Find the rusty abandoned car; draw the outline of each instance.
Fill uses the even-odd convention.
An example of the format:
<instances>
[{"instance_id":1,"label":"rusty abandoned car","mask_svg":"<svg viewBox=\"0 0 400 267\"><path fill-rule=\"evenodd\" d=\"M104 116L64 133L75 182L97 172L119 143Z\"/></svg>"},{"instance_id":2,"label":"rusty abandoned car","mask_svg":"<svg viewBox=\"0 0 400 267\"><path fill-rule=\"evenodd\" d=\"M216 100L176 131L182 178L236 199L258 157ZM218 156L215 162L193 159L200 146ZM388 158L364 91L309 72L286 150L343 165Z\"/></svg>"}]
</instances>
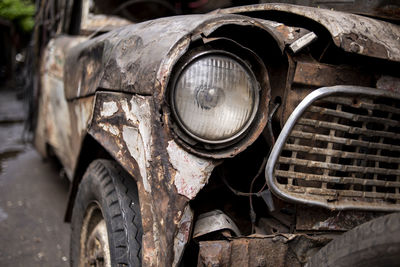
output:
<instances>
[{"instance_id":1,"label":"rusty abandoned car","mask_svg":"<svg viewBox=\"0 0 400 267\"><path fill-rule=\"evenodd\" d=\"M34 145L43 157L57 157L71 183L65 220L71 222L71 266L390 266L400 263L400 142L400 32L398 6L380 13L369 12L356 14L315 7L266 3L217 9L201 14L174 15L172 1L38 1L32 63L38 70L33 80L34 112ZM152 6L160 19L138 11L140 5Z\"/></svg>"}]
</instances>

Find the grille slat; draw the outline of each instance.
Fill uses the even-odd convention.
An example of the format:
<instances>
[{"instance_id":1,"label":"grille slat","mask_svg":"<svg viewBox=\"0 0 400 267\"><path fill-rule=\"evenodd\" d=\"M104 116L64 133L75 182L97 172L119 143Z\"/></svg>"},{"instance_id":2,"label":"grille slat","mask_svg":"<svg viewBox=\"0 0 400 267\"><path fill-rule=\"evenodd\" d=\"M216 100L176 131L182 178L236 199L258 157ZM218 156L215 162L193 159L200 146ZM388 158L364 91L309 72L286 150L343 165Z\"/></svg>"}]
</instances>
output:
<instances>
[{"instance_id":1,"label":"grille slat","mask_svg":"<svg viewBox=\"0 0 400 267\"><path fill-rule=\"evenodd\" d=\"M375 137L377 136L379 137L383 137L395 139L400 139L400 134L393 133L391 132L377 131L366 129L344 125L336 123L316 120L311 119L307 119L301 118L299 121L299 125L311 126L317 128L323 128L335 130L345 132L352 134L356 134Z\"/></svg>"},{"instance_id":2,"label":"grille slat","mask_svg":"<svg viewBox=\"0 0 400 267\"><path fill-rule=\"evenodd\" d=\"M371 142L363 141L347 138L335 137L331 137L326 135L307 132L303 132L295 130L294 130L291 135L293 137L307 139L320 141L331 142L341 145L354 146L359 146L367 148L382 149L388 150L391 151L400 152L400 146L385 144Z\"/></svg>"},{"instance_id":3,"label":"grille slat","mask_svg":"<svg viewBox=\"0 0 400 267\"><path fill-rule=\"evenodd\" d=\"M350 197L367 198L373 199L371 201L375 198L379 198L383 200L400 200L400 195L392 193L379 193L367 192L357 191L337 190L329 189L311 188L307 188L296 186L290 185L286 185L286 190L297 193L308 193L312 195L318 195L334 197L338 198L343 197L352 198ZM334 199L330 198L330 202ZM367 202L368 204L371 202Z\"/></svg>"},{"instance_id":4,"label":"grille slat","mask_svg":"<svg viewBox=\"0 0 400 267\"><path fill-rule=\"evenodd\" d=\"M293 158L279 157L279 163L301 166L311 168L319 168L331 170L335 171L348 172L354 172L363 174L374 173L385 175L400 175L400 170L387 169L383 168L368 167L364 167L351 165L345 165L326 162L315 161L309 160L299 159Z\"/></svg>"},{"instance_id":5,"label":"grille slat","mask_svg":"<svg viewBox=\"0 0 400 267\"><path fill-rule=\"evenodd\" d=\"M313 181L330 183L359 185L370 186L393 187L400 188L400 182L394 181L384 181L380 180L366 179L350 177L340 177L332 176L328 177L323 175L312 174L308 174L300 172L295 172L276 170L276 176L283 177L295 179L301 179L307 181Z\"/></svg>"},{"instance_id":6,"label":"grille slat","mask_svg":"<svg viewBox=\"0 0 400 267\"><path fill-rule=\"evenodd\" d=\"M351 93L345 88L339 88L340 95L330 95L326 93L324 97L318 97L301 107L301 113L294 113L290 130L285 132L286 136L283 143L278 141L281 148L275 158L272 172L274 179L272 189L284 197L304 203L311 203L330 208L350 208L384 210L400 210L400 96L368 89L357 89L360 93ZM326 92L328 88L319 89ZM346 92L347 96L343 97Z\"/></svg>"},{"instance_id":7,"label":"grille slat","mask_svg":"<svg viewBox=\"0 0 400 267\"><path fill-rule=\"evenodd\" d=\"M317 106L309 106L311 107L307 110L314 113L317 113L323 115L329 115L345 119L352 120L356 122L370 122L381 123L385 123L385 125L393 126L395 127L400 126L400 122L398 121L393 120L385 118L379 117L368 116L355 114L347 112L335 110L330 109Z\"/></svg>"},{"instance_id":8,"label":"grille slat","mask_svg":"<svg viewBox=\"0 0 400 267\"><path fill-rule=\"evenodd\" d=\"M382 162L392 163L396 163L400 164L400 158L384 156L367 154L362 154L353 152L349 152L340 150L327 149L314 147L305 146L292 144L285 144L284 149L293 151L302 152L306 152L312 154L322 155L340 158L357 159L368 160Z\"/></svg>"},{"instance_id":9,"label":"grille slat","mask_svg":"<svg viewBox=\"0 0 400 267\"><path fill-rule=\"evenodd\" d=\"M376 110L388 112L395 114L400 115L400 108L395 107L382 104L375 104L367 102L364 102L361 98L355 105L353 100L352 99L348 99L341 97L328 97L324 99L327 103L328 102L335 104L338 104L350 106L357 106L358 108L362 108L368 110Z\"/></svg>"}]
</instances>

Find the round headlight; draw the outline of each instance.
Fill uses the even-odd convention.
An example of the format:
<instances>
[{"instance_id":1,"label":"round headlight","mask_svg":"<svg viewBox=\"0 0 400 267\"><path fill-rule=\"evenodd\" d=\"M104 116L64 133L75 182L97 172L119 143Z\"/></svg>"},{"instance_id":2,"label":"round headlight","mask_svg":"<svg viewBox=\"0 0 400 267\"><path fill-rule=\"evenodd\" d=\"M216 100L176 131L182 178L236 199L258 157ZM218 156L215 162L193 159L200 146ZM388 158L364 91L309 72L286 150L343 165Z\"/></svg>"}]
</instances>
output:
<instances>
[{"instance_id":1,"label":"round headlight","mask_svg":"<svg viewBox=\"0 0 400 267\"><path fill-rule=\"evenodd\" d=\"M172 93L172 108L176 118L181 128L194 139L207 143L216 144L227 142L232 140L243 134L250 125L256 115L259 99L259 87L256 79L254 75L244 62L235 56L224 52L210 52L197 55L186 65L183 68L176 80Z\"/></svg>"}]
</instances>

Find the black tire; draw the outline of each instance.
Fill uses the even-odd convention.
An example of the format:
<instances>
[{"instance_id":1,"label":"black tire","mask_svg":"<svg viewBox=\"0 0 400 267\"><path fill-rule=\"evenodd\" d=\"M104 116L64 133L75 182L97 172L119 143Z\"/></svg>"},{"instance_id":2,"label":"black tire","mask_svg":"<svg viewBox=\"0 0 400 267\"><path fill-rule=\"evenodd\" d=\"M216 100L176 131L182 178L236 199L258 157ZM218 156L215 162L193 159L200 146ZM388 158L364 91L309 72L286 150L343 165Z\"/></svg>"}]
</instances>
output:
<instances>
[{"instance_id":1,"label":"black tire","mask_svg":"<svg viewBox=\"0 0 400 267\"><path fill-rule=\"evenodd\" d=\"M336 267L347 266L355 267L360 266L400 266L400 213L394 213L373 220L363 224L345 233L332 241L315 254L306 265L307 267L334 266Z\"/></svg>"},{"instance_id":2,"label":"black tire","mask_svg":"<svg viewBox=\"0 0 400 267\"><path fill-rule=\"evenodd\" d=\"M102 217L105 222L106 230L108 238L109 255L111 259L111 266L141 266L141 250L142 230L140 210L137 188L136 184L132 177L113 161L103 160L96 160L88 167L79 187L73 210L71 225L72 230L71 237L71 245L70 250L71 266L86 266L88 259L85 259L85 245L90 233ZM97 215L88 215L88 209L93 206L98 206L98 212L89 212ZM88 217L93 217L88 224ZM85 221L85 229L82 228Z\"/></svg>"}]
</instances>

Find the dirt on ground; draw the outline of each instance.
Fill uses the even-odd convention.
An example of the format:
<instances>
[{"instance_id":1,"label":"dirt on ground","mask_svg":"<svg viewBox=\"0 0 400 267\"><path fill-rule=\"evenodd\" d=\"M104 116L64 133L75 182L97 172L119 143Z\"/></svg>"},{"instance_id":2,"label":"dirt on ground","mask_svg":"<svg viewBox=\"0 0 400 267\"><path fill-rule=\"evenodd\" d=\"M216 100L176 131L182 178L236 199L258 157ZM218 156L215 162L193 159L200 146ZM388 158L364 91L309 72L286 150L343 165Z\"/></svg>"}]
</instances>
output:
<instances>
[{"instance_id":1,"label":"dirt on ground","mask_svg":"<svg viewBox=\"0 0 400 267\"><path fill-rule=\"evenodd\" d=\"M26 105L22 100L18 100L16 90L12 88L0 88L0 266L4 267L13 266L69 266L69 247L70 225L63 221L64 214L68 197L69 182L63 177L54 162L42 159L30 144L25 141L26 133L24 129L24 122Z\"/></svg>"}]
</instances>

